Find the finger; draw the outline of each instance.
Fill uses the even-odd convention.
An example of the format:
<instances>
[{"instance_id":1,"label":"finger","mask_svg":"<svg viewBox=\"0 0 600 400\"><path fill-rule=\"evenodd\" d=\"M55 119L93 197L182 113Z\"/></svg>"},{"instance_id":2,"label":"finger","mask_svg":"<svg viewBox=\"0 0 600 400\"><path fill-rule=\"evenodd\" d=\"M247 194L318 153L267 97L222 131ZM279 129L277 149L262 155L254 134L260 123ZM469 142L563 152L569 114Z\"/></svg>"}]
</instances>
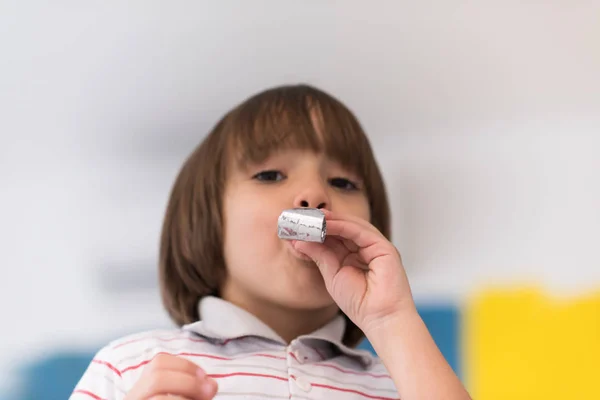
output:
<instances>
[{"instance_id":1,"label":"finger","mask_svg":"<svg viewBox=\"0 0 600 400\"><path fill-rule=\"evenodd\" d=\"M383 236L365 228L361 225L353 221L345 220L332 220L328 222L327 229L327 235L332 236L337 236L342 239L346 239L360 248L364 248L370 246L383 239Z\"/></svg>"},{"instance_id":2,"label":"finger","mask_svg":"<svg viewBox=\"0 0 600 400\"><path fill-rule=\"evenodd\" d=\"M367 265L360 255L356 252L358 249L357 245L348 240L337 237L328 236L323 244L332 249L336 255L342 266L351 266L363 269L368 269ZM352 251L348 248L352 248L354 251Z\"/></svg>"},{"instance_id":3,"label":"finger","mask_svg":"<svg viewBox=\"0 0 600 400\"><path fill-rule=\"evenodd\" d=\"M356 253L350 252L346 246L343 241L338 238L332 237L328 237L325 241L323 245L329 247L334 253L337 260L341 267L347 266L356 267L364 270L368 270L368 266L365 262L360 254ZM307 254L316 264L318 256L316 256L314 260L309 254ZM300 249L307 246L300 245ZM314 246L308 246L309 248ZM356 248L356 245L353 246ZM299 250L303 253L303 251Z\"/></svg>"},{"instance_id":4,"label":"finger","mask_svg":"<svg viewBox=\"0 0 600 400\"><path fill-rule=\"evenodd\" d=\"M342 267L344 267L349 266L358 268L365 271L369 270L369 266L365 263L360 255L356 253L350 253L342 262Z\"/></svg>"},{"instance_id":5,"label":"finger","mask_svg":"<svg viewBox=\"0 0 600 400\"><path fill-rule=\"evenodd\" d=\"M139 386L139 398L150 398L161 395L173 395L192 400L208 400L212 398L216 392L217 386L216 381L210 377L200 378L182 372L169 370L161 370L148 375L144 380L144 385Z\"/></svg>"},{"instance_id":6,"label":"finger","mask_svg":"<svg viewBox=\"0 0 600 400\"><path fill-rule=\"evenodd\" d=\"M343 254L350 252L356 252L360 249L355 243L350 240L331 234L329 231L325 239L324 244L329 245L333 241L338 242L344 246L343 252L340 247L337 246L331 247L336 249L336 253Z\"/></svg>"},{"instance_id":7,"label":"finger","mask_svg":"<svg viewBox=\"0 0 600 400\"><path fill-rule=\"evenodd\" d=\"M349 251L354 253L358 252L359 248L355 243L350 240L341 238L341 241L344 245Z\"/></svg>"},{"instance_id":8,"label":"finger","mask_svg":"<svg viewBox=\"0 0 600 400\"><path fill-rule=\"evenodd\" d=\"M319 243L313 242L295 241L293 245L295 249L311 258L315 263L323 276L326 285L329 286L331 281L332 282L340 267L340 260L337 256L334 249L327 245ZM335 245L335 242L330 241L329 245Z\"/></svg>"},{"instance_id":9,"label":"finger","mask_svg":"<svg viewBox=\"0 0 600 400\"><path fill-rule=\"evenodd\" d=\"M351 221L331 221L328 225L328 235L336 236L351 241L360 248L357 252L365 263L370 264L375 258L387 255L399 255L397 250L383 235L365 229L356 223Z\"/></svg>"},{"instance_id":10,"label":"finger","mask_svg":"<svg viewBox=\"0 0 600 400\"><path fill-rule=\"evenodd\" d=\"M354 222L371 231L380 233L380 231L373 225L369 221L362 218L358 217L352 215L339 213L328 210L323 210L327 221L349 221Z\"/></svg>"},{"instance_id":11,"label":"finger","mask_svg":"<svg viewBox=\"0 0 600 400\"><path fill-rule=\"evenodd\" d=\"M323 244L333 250L338 260L342 260L347 257L350 252L349 248L343 243L344 239L338 237L332 236L327 236Z\"/></svg>"},{"instance_id":12,"label":"finger","mask_svg":"<svg viewBox=\"0 0 600 400\"><path fill-rule=\"evenodd\" d=\"M202 384L202 395L201 399L204 400L211 400L216 394L218 390L218 384L213 378L207 377Z\"/></svg>"},{"instance_id":13,"label":"finger","mask_svg":"<svg viewBox=\"0 0 600 400\"><path fill-rule=\"evenodd\" d=\"M191 361L182 357L166 353L158 353L151 361L146 369L150 373L157 370L165 370L176 371L202 377L207 373L199 366Z\"/></svg>"}]
</instances>

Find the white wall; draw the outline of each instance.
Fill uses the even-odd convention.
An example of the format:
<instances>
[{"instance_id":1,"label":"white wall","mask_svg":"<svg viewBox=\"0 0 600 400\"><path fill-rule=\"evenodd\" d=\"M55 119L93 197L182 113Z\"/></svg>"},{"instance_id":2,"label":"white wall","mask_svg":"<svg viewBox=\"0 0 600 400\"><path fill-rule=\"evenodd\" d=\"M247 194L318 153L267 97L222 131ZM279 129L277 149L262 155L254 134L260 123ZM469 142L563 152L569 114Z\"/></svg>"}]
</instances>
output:
<instances>
[{"instance_id":1,"label":"white wall","mask_svg":"<svg viewBox=\"0 0 600 400\"><path fill-rule=\"evenodd\" d=\"M600 286L600 271L596 247L600 222L600 161L596 154L600 144L600 2L548 2L526 5L441 2L289 2L256 0L197 4L165 2L16 2L0 5L0 240L3 259L0 312L3 321L0 345L0 391L10 383L15 365L63 346L84 348L129 331L170 324L161 308L154 284L155 262L161 219L170 185L184 157L223 112L249 94L275 84L300 81L315 84L335 94L353 108L370 133L392 195L395 241L402 252L416 294L421 301L457 301L488 282L540 282L557 292L576 292ZM144 290L124 294L119 278L140 279L145 271Z\"/></svg>"}]
</instances>

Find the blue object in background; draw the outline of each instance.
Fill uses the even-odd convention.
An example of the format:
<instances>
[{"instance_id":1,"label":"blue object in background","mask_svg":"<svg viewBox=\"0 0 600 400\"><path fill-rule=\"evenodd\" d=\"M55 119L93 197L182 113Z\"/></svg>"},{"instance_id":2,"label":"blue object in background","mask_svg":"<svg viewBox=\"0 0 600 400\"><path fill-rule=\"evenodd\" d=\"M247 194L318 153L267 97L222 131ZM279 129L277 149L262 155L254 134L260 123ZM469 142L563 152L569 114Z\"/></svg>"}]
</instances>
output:
<instances>
[{"instance_id":1,"label":"blue object in background","mask_svg":"<svg viewBox=\"0 0 600 400\"><path fill-rule=\"evenodd\" d=\"M88 353L59 353L43 359L30 366L27 366L21 371L25 378L22 387L18 388L15 400L64 400L68 399L78 381L95 355L95 351Z\"/></svg>"},{"instance_id":2,"label":"blue object in background","mask_svg":"<svg viewBox=\"0 0 600 400\"><path fill-rule=\"evenodd\" d=\"M89 353L63 352L44 358L32 365L27 366L21 370L24 377L24 382L23 386L14 398L7 398L0 396L0 400L67 400L73 389L93 358L98 349L92 349ZM458 308L451 306L419 307L418 311L427 326L439 348L454 371L460 378L460 322ZM374 352L369 342L365 340L357 347Z\"/></svg>"}]
</instances>

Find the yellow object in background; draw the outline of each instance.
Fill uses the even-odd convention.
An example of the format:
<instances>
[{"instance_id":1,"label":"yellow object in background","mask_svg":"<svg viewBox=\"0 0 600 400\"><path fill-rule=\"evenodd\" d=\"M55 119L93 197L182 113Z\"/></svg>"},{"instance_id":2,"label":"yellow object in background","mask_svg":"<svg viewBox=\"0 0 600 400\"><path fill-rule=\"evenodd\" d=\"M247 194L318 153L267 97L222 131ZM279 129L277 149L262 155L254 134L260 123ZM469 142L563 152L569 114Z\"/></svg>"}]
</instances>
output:
<instances>
[{"instance_id":1,"label":"yellow object in background","mask_svg":"<svg viewBox=\"0 0 600 400\"><path fill-rule=\"evenodd\" d=\"M521 288L510 290L495 289L484 293L471 301L465 309L463 331L463 348L465 352L465 382L473 398L479 400L531 400L600 399L600 292L568 300L553 298L536 289Z\"/></svg>"}]
</instances>

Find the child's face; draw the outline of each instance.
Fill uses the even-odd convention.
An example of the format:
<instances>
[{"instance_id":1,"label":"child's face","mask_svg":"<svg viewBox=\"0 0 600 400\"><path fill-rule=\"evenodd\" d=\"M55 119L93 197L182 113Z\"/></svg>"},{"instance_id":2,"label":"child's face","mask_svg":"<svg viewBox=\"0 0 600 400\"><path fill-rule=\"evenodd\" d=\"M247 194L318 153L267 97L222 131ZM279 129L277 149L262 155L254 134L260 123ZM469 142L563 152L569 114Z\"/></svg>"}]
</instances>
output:
<instances>
[{"instance_id":1,"label":"child's face","mask_svg":"<svg viewBox=\"0 0 600 400\"><path fill-rule=\"evenodd\" d=\"M367 195L363 189L364 185L357 177L323 154L297 150L282 150L276 152L260 165L251 165L245 170L237 166L232 166L229 172L223 200L224 230L224 252L228 273L224 295L235 293L236 302L266 302L279 306L305 310L335 306L326 289L321 276L315 264L296 252L289 241L279 239L277 235L277 219L284 209L299 207L324 208L370 220L370 214Z\"/></svg>"}]
</instances>

